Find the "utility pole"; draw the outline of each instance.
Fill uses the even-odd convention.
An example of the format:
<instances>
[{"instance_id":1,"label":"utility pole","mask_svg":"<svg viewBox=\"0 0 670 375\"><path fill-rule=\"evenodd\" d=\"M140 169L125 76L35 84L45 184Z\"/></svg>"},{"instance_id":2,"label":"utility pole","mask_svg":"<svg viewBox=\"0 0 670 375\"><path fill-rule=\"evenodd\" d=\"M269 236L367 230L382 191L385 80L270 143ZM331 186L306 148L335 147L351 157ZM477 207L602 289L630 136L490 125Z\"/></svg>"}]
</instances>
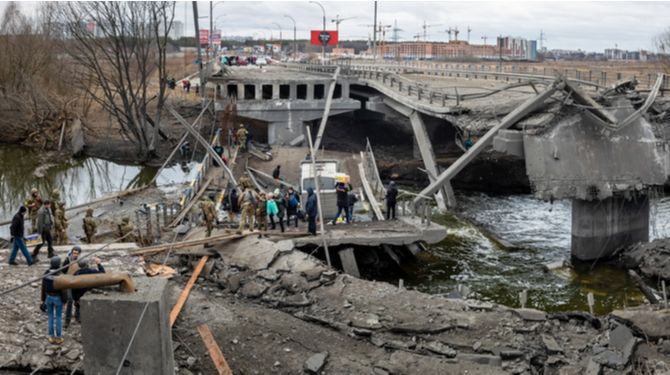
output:
<instances>
[{"instance_id":1,"label":"utility pole","mask_svg":"<svg viewBox=\"0 0 670 375\"><path fill-rule=\"evenodd\" d=\"M323 14L323 33L325 36L326 32L326 17L325 8L319 3L315 1L310 1L310 3L314 3L318 5L322 8ZM326 39L324 38L322 42L322 62L325 62L325 53Z\"/></svg>"},{"instance_id":2,"label":"utility pole","mask_svg":"<svg viewBox=\"0 0 670 375\"><path fill-rule=\"evenodd\" d=\"M356 19L358 17L353 17L341 19L340 20L339 15L336 15L336 19L332 20L332 22L336 24L336 30L338 33L338 42L336 48L339 49L339 24L343 21L352 19Z\"/></svg>"},{"instance_id":3,"label":"utility pole","mask_svg":"<svg viewBox=\"0 0 670 375\"><path fill-rule=\"evenodd\" d=\"M376 64L377 51L376 36L377 13L377 1L375 1L374 6L374 12L373 33L373 63Z\"/></svg>"},{"instance_id":4,"label":"utility pole","mask_svg":"<svg viewBox=\"0 0 670 375\"><path fill-rule=\"evenodd\" d=\"M543 46L543 41L546 40L545 35L543 32L543 31L541 28L540 39L539 37L540 43L540 50L544 51Z\"/></svg>"},{"instance_id":5,"label":"utility pole","mask_svg":"<svg viewBox=\"0 0 670 375\"><path fill-rule=\"evenodd\" d=\"M197 42L197 52L199 68L199 76L201 89L202 101L202 105L205 106L206 102L205 103L206 98L205 93L206 93L205 86L206 85L203 68L202 56L201 45L199 39L199 29L198 10L197 1L192 1L193 9L193 13L195 30L195 34Z\"/></svg>"},{"instance_id":6,"label":"utility pole","mask_svg":"<svg viewBox=\"0 0 670 375\"><path fill-rule=\"evenodd\" d=\"M211 64L212 59L213 47L213 1L210 1L210 13L209 20L210 18L209 39L209 50L208 59Z\"/></svg>"},{"instance_id":7,"label":"utility pole","mask_svg":"<svg viewBox=\"0 0 670 375\"><path fill-rule=\"evenodd\" d=\"M298 51L297 50L296 32L296 23L292 16L286 15L284 16L287 17L291 19L293 21L294 25L294 49L293 51L294 55L294 59Z\"/></svg>"},{"instance_id":8,"label":"utility pole","mask_svg":"<svg viewBox=\"0 0 670 375\"><path fill-rule=\"evenodd\" d=\"M504 42L503 43L502 33L499 38L499 71L502 72L502 50Z\"/></svg>"},{"instance_id":9,"label":"utility pole","mask_svg":"<svg viewBox=\"0 0 670 375\"><path fill-rule=\"evenodd\" d=\"M472 30L469 25L467 28L467 41L469 45L470 42L470 34Z\"/></svg>"}]
</instances>

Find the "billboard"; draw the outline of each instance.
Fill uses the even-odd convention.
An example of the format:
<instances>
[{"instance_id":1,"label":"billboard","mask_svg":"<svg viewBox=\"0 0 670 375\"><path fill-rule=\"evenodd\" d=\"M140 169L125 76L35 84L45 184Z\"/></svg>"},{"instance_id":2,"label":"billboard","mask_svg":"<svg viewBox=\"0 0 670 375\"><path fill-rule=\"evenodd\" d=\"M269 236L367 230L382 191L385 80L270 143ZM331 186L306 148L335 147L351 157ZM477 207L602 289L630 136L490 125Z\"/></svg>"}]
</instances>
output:
<instances>
[{"instance_id":1,"label":"billboard","mask_svg":"<svg viewBox=\"0 0 670 375\"><path fill-rule=\"evenodd\" d=\"M201 29L200 28L199 33L200 44L209 44L209 30L205 29Z\"/></svg>"},{"instance_id":2,"label":"billboard","mask_svg":"<svg viewBox=\"0 0 670 375\"><path fill-rule=\"evenodd\" d=\"M214 44L220 44L221 40L221 30L214 30L213 33L213 40Z\"/></svg>"},{"instance_id":3,"label":"billboard","mask_svg":"<svg viewBox=\"0 0 670 375\"><path fill-rule=\"evenodd\" d=\"M338 33L339 32L335 31L311 30L311 37L310 41L312 45L338 45Z\"/></svg>"}]
</instances>

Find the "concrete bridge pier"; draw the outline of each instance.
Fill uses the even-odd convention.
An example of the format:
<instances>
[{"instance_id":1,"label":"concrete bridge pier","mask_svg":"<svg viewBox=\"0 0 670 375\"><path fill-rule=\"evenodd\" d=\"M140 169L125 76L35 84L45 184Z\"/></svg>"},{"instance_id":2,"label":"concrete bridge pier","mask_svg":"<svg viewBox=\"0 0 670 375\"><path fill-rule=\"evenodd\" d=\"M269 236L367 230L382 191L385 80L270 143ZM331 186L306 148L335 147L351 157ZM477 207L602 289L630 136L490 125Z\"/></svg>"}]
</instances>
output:
<instances>
[{"instance_id":1,"label":"concrete bridge pier","mask_svg":"<svg viewBox=\"0 0 670 375\"><path fill-rule=\"evenodd\" d=\"M571 253L573 258L583 261L592 261L598 259L606 259L612 256L617 249L623 246L627 246L637 242L649 242L649 203L648 194L634 199L628 199L621 197L612 197L601 200L588 201L577 199L572 199L572 232Z\"/></svg>"},{"instance_id":2,"label":"concrete bridge pier","mask_svg":"<svg viewBox=\"0 0 670 375\"><path fill-rule=\"evenodd\" d=\"M293 121L291 122L288 121L284 122L272 122L268 124L268 144L279 144L286 145L290 144L293 140L297 139L301 136L305 136L306 140L306 124L302 121Z\"/></svg>"}]
</instances>

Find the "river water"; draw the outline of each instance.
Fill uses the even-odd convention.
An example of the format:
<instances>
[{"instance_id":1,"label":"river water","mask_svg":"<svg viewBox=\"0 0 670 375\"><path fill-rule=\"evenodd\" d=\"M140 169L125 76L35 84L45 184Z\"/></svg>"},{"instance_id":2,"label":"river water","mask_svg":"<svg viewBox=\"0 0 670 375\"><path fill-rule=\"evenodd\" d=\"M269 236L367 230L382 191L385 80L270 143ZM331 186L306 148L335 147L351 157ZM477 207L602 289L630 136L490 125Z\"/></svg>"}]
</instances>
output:
<instances>
[{"instance_id":1,"label":"river water","mask_svg":"<svg viewBox=\"0 0 670 375\"><path fill-rule=\"evenodd\" d=\"M573 270L568 269L557 273L544 271L543 265L557 261L570 259L571 201L558 201L551 204L535 200L528 196L490 196L480 193L458 193L457 198L462 216L485 226L501 238L520 246L518 250L506 250L480 232L476 227L452 215L434 212L433 221L447 227L448 237L440 243L429 246L419 262L405 265L403 278L406 286L432 294L447 294L460 283L472 288L471 297L515 307L519 306L518 295L523 289L528 291L528 306L548 311L575 310L588 310L586 294L594 292L596 312L604 314L614 309L641 303L642 296L622 269L606 265L577 264ZM0 219L10 219L27 197L31 188L36 186L45 199L53 188L60 188L62 198L71 206L83 203L120 191L142 186L148 183L157 172L157 168L90 158L69 159L50 168L45 178L37 179L31 174L38 166L38 154L33 150L22 146L2 145L0 149ZM651 239L670 235L670 198L661 198L651 201ZM163 171L156 182L163 190L182 189L181 183L191 180L196 169L190 164L190 170L183 170L177 166ZM0 237L8 238L9 234L8 226L1 226ZM386 278L391 282L397 283L397 279Z\"/></svg>"}]
</instances>

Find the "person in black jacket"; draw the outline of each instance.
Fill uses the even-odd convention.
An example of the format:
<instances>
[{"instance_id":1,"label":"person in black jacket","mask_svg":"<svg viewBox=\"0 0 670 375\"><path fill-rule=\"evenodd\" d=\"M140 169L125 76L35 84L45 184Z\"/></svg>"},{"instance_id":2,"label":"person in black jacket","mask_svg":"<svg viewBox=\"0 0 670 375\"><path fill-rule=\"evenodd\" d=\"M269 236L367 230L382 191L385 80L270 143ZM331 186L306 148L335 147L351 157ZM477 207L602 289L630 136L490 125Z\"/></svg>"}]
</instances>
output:
<instances>
[{"instance_id":1,"label":"person in black jacket","mask_svg":"<svg viewBox=\"0 0 670 375\"><path fill-rule=\"evenodd\" d=\"M347 196L348 200L347 215L347 219L348 223L349 223L353 222L353 211L355 203L359 201L357 197L354 193L350 191Z\"/></svg>"},{"instance_id":2,"label":"person in black jacket","mask_svg":"<svg viewBox=\"0 0 670 375\"><path fill-rule=\"evenodd\" d=\"M387 203L386 201L387 208L386 215L386 219L388 220L391 218L395 219L396 209L396 200L398 193L396 186L394 181L390 181L389 188L387 191L386 196ZM393 212L391 215L391 211Z\"/></svg>"},{"instance_id":3,"label":"person in black jacket","mask_svg":"<svg viewBox=\"0 0 670 375\"><path fill-rule=\"evenodd\" d=\"M318 203L316 194L314 194L313 188L309 187L307 189L308 196L305 207L305 212L308 223L308 231L314 236L316 236L316 218L318 214Z\"/></svg>"},{"instance_id":4,"label":"person in black jacket","mask_svg":"<svg viewBox=\"0 0 670 375\"><path fill-rule=\"evenodd\" d=\"M240 212L240 208L238 202L238 197L236 189L232 188L226 198L224 198L226 202L225 207L226 212L227 210L228 218L228 222L232 223L236 223L237 216Z\"/></svg>"},{"instance_id":5,"label":"person in black jacket","mask_svg":"<svg viewBox=\"0 0 670 375\"><path fill-rule=\"evenodd\" d=\"M348 192L352 190L351 184L348 184L348 188L344 183L341 182L336 185L337 207L338 209L336 215L330 223L331 224L335 225L341 213L344 211L345 215L345 219L349 222L348 213L347 215L348 209Z\"/></svg>"},{"instance_id":6,"label":"person in black jacket","mask_svg":"<svg viewBox=\"0 0 670 375\"><path fill-rule=\"evenodd\" d=\"M105 269L100 262L100 259L96 258L95 262L98 268L96 269L89 268L89 263L88 259L79 259L77 263L80 269L74 272L74 276L105 273ZM75 303L78 308L80 305L80 300L83 295L89 290L87 289L75 289L71 291Z\"/></svg>"},{"instance_id":7,"label":"person in black jacket","mask_svg":"<svg viewBox=\"0 0 670 375\"><path fill-rule=\"evenodd\" d=\"M21 206L18 213L14 215L10 228L11 241L13 242L13 246L11 254L9 258L9 265L18 265L15 261L18 251L21 250L21 252L26 259L28 266L32 265L38 261L38 259L32 260L25 244L24 235L24 216L26 215L27 209L25 206Z\"/></svg>"}]
</instances>

